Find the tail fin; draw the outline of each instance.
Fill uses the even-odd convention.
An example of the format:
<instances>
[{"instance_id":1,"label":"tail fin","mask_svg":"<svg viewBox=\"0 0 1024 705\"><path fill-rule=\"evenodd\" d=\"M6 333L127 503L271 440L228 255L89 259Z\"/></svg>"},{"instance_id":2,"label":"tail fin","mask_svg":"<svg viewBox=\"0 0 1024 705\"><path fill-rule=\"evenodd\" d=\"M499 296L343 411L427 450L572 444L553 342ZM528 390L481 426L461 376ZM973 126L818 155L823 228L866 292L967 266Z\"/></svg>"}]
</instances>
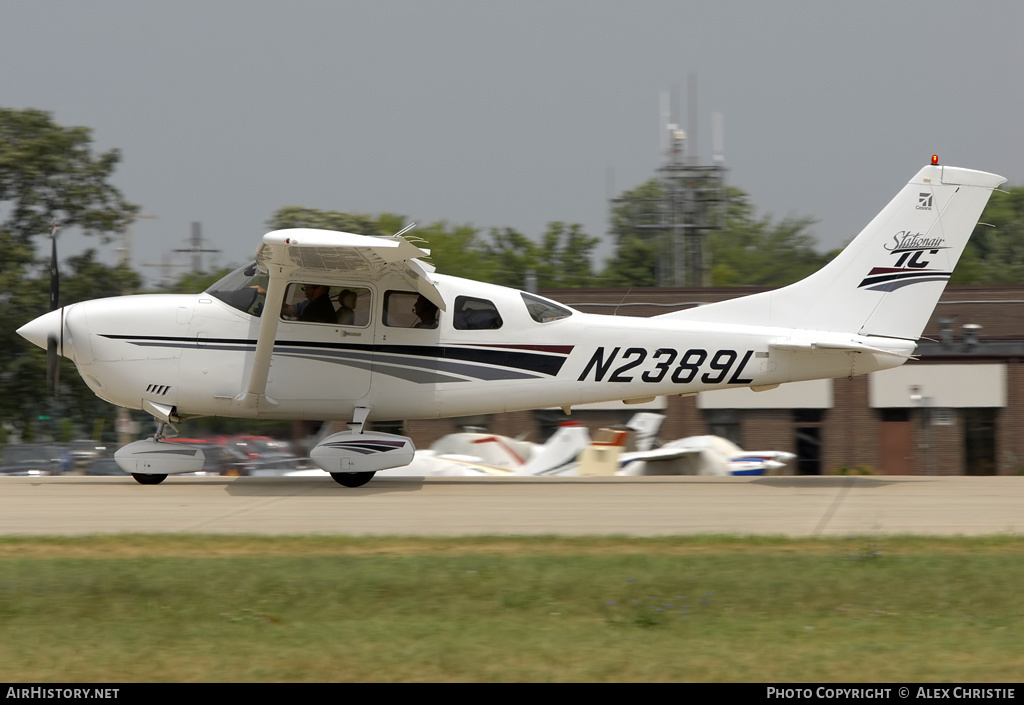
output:
<instances>
[{"instance_id":1,"label":"tail fin","mask_svg":"<svg viewBox=\"0 0 1024 705\"><path fill-rule=\"evenodd\" d=\"M569 463L574 462L579 455L590 443L590 436L586 427L576 423L563 423L544 445L537 448L525 465L515 472L516 474L533 475L549 473Z\"/></svg>"},{"instance_id":2,"label":"tail fin","mask_svg":"<svg viewBox=\"0 0 1024 705\"><path fill-rule=\"evenodd\" d=\"M1006 181L1002 176L966 169L933 165L922 169L837 257L813 275L784 288L664 315L673 319L842 332L916 340L920 336L994 188Z\"/></svg>"},{"instance_id":3,"label":"tail fin","mask_svg":"<svg viewBox=\"0 0 1024 705\"><path fill-rule=\"evenodd\" d=\"M657 434L665 417L661 414L648 412L639 412L632 417L626 425L634 431L634 440L637 451L645 451L653 448L656 440Z\"/></svg>"}]
</instances>

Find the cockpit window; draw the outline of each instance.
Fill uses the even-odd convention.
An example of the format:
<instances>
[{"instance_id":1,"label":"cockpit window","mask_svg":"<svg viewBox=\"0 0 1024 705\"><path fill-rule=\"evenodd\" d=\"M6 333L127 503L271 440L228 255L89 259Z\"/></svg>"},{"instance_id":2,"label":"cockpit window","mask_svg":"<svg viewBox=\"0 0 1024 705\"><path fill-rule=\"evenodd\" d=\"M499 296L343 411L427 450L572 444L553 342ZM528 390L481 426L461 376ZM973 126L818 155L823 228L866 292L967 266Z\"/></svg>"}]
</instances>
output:
<instances>
[{"instance_id":1,"label":"cockpit window","mask_svg":"<svg viewBox=\"0 0 1024 705\"><path fill-rule=\"evenodd\" d=\"M255 261L237 269L224 277L207 289L207 293L240 311L258 317L262 314L270 275L260 271Z\"/></svg>"},{"instance_id":2,"label":"cockpit window","mask_svg":"<svg viewBox=\"0 0 1024 705\"><path fill-rule=\"evenodd\" d=\"M537 322L542 323L563 319L572 315L572 310L545 299L526 293L522 293L522 297L529 313L532 319Z\"/></svg>"},{"instance_id":3,"label":"cockpit window","mask_svg":"<svg viewBox=\"0 0 1024 705\"><path fill-rule=\"evenodd\" d=\"M371 292L367 287L349 286L350 287L310 282L301 283L295 282L287 287L281 314L283 320L350 326L365 326L369 323Z\"/></svg>"}]
</instances>

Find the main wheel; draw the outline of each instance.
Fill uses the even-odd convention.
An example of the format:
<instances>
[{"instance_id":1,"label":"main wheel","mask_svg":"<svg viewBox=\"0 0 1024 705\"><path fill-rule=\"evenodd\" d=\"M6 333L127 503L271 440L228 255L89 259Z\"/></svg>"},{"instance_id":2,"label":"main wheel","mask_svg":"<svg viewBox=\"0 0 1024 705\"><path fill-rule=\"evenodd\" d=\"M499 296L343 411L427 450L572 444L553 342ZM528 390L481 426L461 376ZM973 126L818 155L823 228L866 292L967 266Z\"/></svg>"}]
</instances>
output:
<instances>
[{"instance_id":1,"label":"main wheel","mask_svg":"<svg viewBox=\"0 0 1024 705\"><path fill-rule=\"evenodd\" d=\"M146 485L155 485L160 483L166 479L167 474L154 474L132 473L132 476L138 483Z\"/></svg>"},{"instance_id":2,"label":"main wheel","mask_svg":"<svg viewBox=\"0 0 1024 705\"><path fill-rule=\"evenodd\" d=\"M369 472L345 473L330 473L333 479L340 484L346 487L353 488L362 486L369 482L375 476L375 471Z\"/></svg>"}]
</instances>

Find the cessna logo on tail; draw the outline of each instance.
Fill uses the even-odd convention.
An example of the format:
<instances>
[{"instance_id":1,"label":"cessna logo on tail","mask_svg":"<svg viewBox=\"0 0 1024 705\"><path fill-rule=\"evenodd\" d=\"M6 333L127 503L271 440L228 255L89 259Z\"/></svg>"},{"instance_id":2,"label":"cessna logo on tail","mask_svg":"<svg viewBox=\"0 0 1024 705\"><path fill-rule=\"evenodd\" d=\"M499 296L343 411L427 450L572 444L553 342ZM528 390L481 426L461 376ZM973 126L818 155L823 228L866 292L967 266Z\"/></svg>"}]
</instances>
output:
<instances>
[{"instance_id":1,"label":"cessna logo on tail","mask_svg":"<svg viewBox=\"0 0 1024 705\"><path fill-rule=\"evenodd\" d=\"M929 268L931 257L938 254L940 250L947 249L944 239L939 237L928 237L921 233L904 230L893 235L892 245L884 245L884 249L897 258L889 267L874 267L862 281L858 287L879 291L891 291L910 284L931 281L947 281L953 272ZM920 194L922 205L927 195L927 203L930 208L931 194Z\"/></svg>"},{"instance_id":2,"label":"cessna logo on tail","mask_svg":"<svg viewBox=\"0 0 1024 705\"><path fill-rule=\"evenodd\" d=\"M919 193L919 202L916 208L919 210L931 210L933 202L933 195L930 193Z\"/></svg>"}]
</instances>

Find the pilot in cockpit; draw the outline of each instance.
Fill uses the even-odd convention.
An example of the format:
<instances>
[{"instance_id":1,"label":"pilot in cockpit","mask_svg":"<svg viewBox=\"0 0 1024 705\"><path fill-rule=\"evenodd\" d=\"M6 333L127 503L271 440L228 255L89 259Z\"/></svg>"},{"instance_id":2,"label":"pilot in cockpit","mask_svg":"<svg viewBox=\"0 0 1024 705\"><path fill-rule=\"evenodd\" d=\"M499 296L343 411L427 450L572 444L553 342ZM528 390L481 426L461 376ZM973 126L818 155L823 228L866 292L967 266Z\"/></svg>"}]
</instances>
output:
<instances>
[{"instance_id":1,"label":"pilot in cockpit","mask_svg":"<svg viewBox=\"0 0 1024 705\"><path fill-rule=\"evenodd\" d=\"M306 299L293 305L285 304L282 309L282 314L288 316L294 316L300 321L306 322L335 323L336 315L329 293L329 287L325 285L305 284L301 287Z\"/></svg>"},{"instance_id":2,"label":"pilot in cockpit","mask_svg":"<svg viewBox=\"0 0 1024 705\"><path fill-rule=\"evenodd\" d=\"M420 320L412 327L417 328L436 328L438 324L438 307L432 302L422 295L419 295L414 304L413 311Z\"/></svg>"}]
</instances>

